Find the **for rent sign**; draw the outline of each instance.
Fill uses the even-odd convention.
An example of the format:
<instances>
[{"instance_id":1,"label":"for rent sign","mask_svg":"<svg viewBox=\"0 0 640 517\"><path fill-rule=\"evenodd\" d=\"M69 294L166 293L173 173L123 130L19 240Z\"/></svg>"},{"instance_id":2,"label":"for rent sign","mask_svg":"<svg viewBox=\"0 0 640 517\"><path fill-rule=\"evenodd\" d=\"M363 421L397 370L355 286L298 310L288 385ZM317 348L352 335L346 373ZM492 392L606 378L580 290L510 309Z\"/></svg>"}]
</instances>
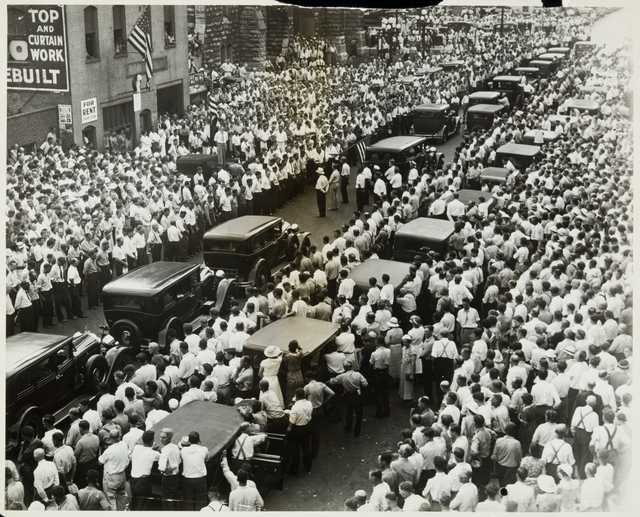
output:
<instances>
[{"instance_id":1,"label":"for rent sign","mask_svg":"<svg viewBox=\"0 0 640 517\"><path fill-rule=\"evenodd\" d=\"M20 35L9 27L7 75L7 89L26 90L69 91L67 50L65 29L64 6L52 5L24 6L25 14L19 25Z\"/></svg>"}]
</instances>

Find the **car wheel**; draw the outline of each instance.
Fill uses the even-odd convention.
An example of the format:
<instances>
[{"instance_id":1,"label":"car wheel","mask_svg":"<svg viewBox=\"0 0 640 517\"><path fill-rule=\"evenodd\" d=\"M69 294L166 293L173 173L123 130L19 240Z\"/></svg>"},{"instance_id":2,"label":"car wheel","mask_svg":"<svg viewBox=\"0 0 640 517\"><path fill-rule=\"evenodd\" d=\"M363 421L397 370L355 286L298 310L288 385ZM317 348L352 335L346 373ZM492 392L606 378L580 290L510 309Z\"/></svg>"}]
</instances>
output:
<instances>
[{"instance_id":1,"label":"car wheel","mask_svg":"<svg viewBox=\"0 0 640 517\"><path fill-rule=\"evenodd\" d=\"M85 368L85 382L86 386L91 393L96 393L105 388L108 380L109 367L106 358L99 354L95 354L88 359Z\"/></svg>"},{"instance_id":2,"label":"car wheel","mask_svg":"<svg viewBox=\"0 0 640 517\"><path fill-rule=\"evenodd\" d=\"M33 428L36 436L41 436L43 430L42 427L42 414L38 406L31 406L25 410L21 416L18 422L18 428L19 436L21 436L23 427L29 426Z\"/></svg>"},{"instance_id":3,"label":"car wheel","mask_svg":"<svg viewBox=\"0 0 640 517\"><path fill-rule=\"evenodd\" d=\"M119 320L110 328L110 333L114 338L118 342L122 343L122 336L125 331L129 333L131 345L135 345L139 344L141 337L141 333L138 326L133 322L129 320Z\"/></svg>"}]
</instances>

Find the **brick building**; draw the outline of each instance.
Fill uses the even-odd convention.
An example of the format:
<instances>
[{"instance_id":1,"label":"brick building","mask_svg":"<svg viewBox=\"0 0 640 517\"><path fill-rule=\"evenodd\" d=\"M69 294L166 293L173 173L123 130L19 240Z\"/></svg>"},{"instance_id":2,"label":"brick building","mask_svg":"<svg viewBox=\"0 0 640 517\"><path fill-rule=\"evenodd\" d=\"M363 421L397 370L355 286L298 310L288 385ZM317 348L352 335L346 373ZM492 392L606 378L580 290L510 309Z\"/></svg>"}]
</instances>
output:
<instances>
[{"instance_id":1,"label":"brick building","mask_svg":"<svg viewBox=\"0 0 640 517\"><path fill-rule=\"evenodd\" d=\"M75 144L82 144L84 137L99 149L103 148L109 133L124 130L133 142L137 141L141 131L151 126L162 112L182 113L189 100L187 46L186 5L151 5L151 16L154 75L147 90L142 58L127 42L127 37L142 12L143 6L133 5L65 5L68 56L70 77L68 93L50 93L27 91L8 91L7 145L41 144L50 127L58 127L58 104L72 105L72 125L70 136ZM134 113L133 96L133 80L137 74L143 75L140 111ZM97 110L95 120L82 122L81 106L95 103ZM9 6L9 34L12 34L12 24L28 6Z\"/></svg>"},{"instance_id":2,"label":"brick building","mask_svg":"<svg viewBox=\"0 0 640 517\"><path fill-rule=\"evenodd\" d=\"M204 7L204 33L202 37L204 51L203 62L209 66L218 66L227 60L245 64L251 68L262 68L266 59L275 59L294 33L319 37L334 42L340 58L345 59L355 45L363 46L366 25L379 23L379 16L367 16L366 11L359 9L340 9L308 8L285 6L227 6L217 5Z\"/></svg>"}]
</instances>

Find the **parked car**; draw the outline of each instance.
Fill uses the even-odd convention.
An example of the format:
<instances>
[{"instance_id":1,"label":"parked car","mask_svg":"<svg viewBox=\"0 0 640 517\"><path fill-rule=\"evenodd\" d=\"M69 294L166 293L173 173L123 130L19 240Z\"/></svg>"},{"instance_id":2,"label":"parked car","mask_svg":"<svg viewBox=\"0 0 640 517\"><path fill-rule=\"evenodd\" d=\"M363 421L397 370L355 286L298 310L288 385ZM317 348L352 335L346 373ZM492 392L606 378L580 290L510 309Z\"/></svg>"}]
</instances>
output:
<instances>
[{"instance_id":1,"label":"parked car","mask_svg":"<svg viewBox=\"0 0 640 517\"><path fill-rule=\"evenodd\" d=\"M539 59L529 60L528 67L533 67L538 68L541 77L548 77L555 69L555 65L553 61Z\"/></svg>"},{"instance_id":2,"label":"parked car","mask_svg":"<svg viewBox=\"0 0 640 517\"><path fill-rule=\"evenodd\" d=\"M236 278L239 286L262 285L270 279L273 270L294 258L296 242L299 246L309 237L308 232L291 234L287 231L288 225L280 217L252 215L248 215L232 219L213 227L204 234L202 244L204 262L210 269L223 270L227 278Z\"/></svg>"},{"instance_id":3,"label":"parked car","mask_svg":"<svg viewBox=\"0 0 640 517\"><path fill-rule=\"evenodd\" d=\"M58 424L65 419L70 408L78 405L81 399L96 398L111 374L106 360L101 351L100 339L94 334L87 332L68 336L40 333L21 332L6 339L6 355L5 359L6 371L6 429L10 432L20 432L25 425L33 426L37 433L42 427L41 419L46 414L52 414Z\"/></svg>"},{"instance_id":4,"label":"parked car","mask_svg":"<svg viewBox=\"0 0 640 517\"><path fill-rule=\"evenodd\" d=\"M257 367L264 357L264 350L271 345L279 346L283 353L288 352L289 341L297 340L303 352L303 367L308 368L316 366L320 363L320 355L325 347L334 340L339 330L339 325L330 322L299 316L293 316L277 320L263 327L250 336L244 346L244 352L252 358L252 363Z\"/></svg>"},{"instance_id":5,"label":"parked car","mask_svg":"<svg viewBox=\"0 0 640 517\"><path fill-rule=\"evenodd\" d=\"M405 279L409 273L410 267L410 263L392 260L378 259L368 259L352 268L348 276L355 281L355 295L367 294L369 287L369 278L375 277L381 284L381 278L383 273L389 274L390 282L396 289Z\"/></svg>"},{"instance_id":6,"label":"parked car","mask_svg":"<svg viewBox=\"0 0 640 517\"><path fill-rule=\"evenodd\" d=\"M472 93L469 96L469 107L480 104L493 104L498 105L501 96L501 92L493 91L480 90Z\"/></svg>"},{"instance_id":7,"label":"parked car","mask_svg":"<svg viewBox=\"0 0 640 517\"><path fill-rule=\"evenodd\" d=\"M519 169L522 171L528 167L540 154L540 147L535 145L527 145L523 144L507 143L498 148L496 155L497 162L506 165L509 161Z\"/></svg>"},{"instance_id":8,"label":"parked car","mask_svg":"<svg viewBox=\"0 0 640 517\"><path fill-rule=\"evenodd\" d=\"M379 165L384 172L389 166L390 159L394 159L395 163L403 174L408 173L409 167L408 162L418 153L419 149L428 139L415 135L417 136L396 136L383 139L367 147L366 152L366 159L374 165Z\"/></svg>"},{"instance_id":9,"label":"parked car","mask_svg":"<svg viewBox=\"0 0 640 517\"><path fill-rule=\"evenodd\" d=\"M448 104L423 104L416 107L412 112L413 126L413 133L419 136L423 136L429 139L435 139L442 144L453 135L457 133L459 128L460 118L457 113L452 110Z\"/></svg>"},{"instance_id":10,"label":"parked car","mask_svg":"<svg viewBox=\"0 0 640 517\"><path fill-rule=\"evenodd\" d=\"M216 156L208 154L188 154L188 155L176 157L176 172L192 178L200 166L206 183L214 173L222 168L221 167ZM237 177L243 173L243 168L239 163L229 162L222 165L232 176Z\"/></svg>"},{"instance_id":11,"label":"parked car","mask_svg":"<svg viewBox=\"0 0 640 517\"><path fill-rule=\"evenodd\" d=\"M461 202L468 208L472 203L476 205L481 202L481 198L485 201L489 201L492 205L494 201L492 197L491 193L485 192L479 190L471 189L461 189L457 191L459 201Z\"/></svg>"},{"instance_id":12,"label":"parked car","mask_svg":"<svg viewBox=\"0 0 640 517\"><path fill-rule=\"evenodd\" d=\"M482 169L480 173L480 183L481 185L486 183L490 186L497 185L504 185L507 181L508 176L511 172L510 170L503 167L487 167Z\"/></svg>"},{"instance_id":13,"label":"parked car","mask_svg":"<svg viewBox=\"0 0 640 517\"><path fill-rule=\"evenodd\" d=\"M436 251L441 253L445 253L447 249L449 239L454 231L454 224L449 220L425 217L419 217L402 225L394 235L393 244L393 259L408 262L412 262L415 256L425 256L428 250Z\"/></svg>"},{"instance_id":14,"label":"parked car","mask_svg":"<svg viewBox=\"0 0 640 517\"><path fill-rule=\"evenodd\" d=\"M443 70L448 71L459 69L463 68L465 66L465 62L461 60L453 60L449 61L441 62L439 65Z\"/></svg>"},{"instance_id":15,"label":"parked car","mask_svg":"<svg viewBox=\"0 0 640 517\"><path fill-rule=\"evenodd\" d=\"M503 114L506 108L503 104L477 104L468 108L466 115L466 126L468 131L472 131L476 129L490 129L493 125L495 119Z\"/></svg>"},{"instance_id":16,"label":"parked car","mask_svg":"<svg viewBox=\"0 0 640 517\"><path fill-rule=\"evenodd\" d=\"M549 53L556 54L561 54L565 57L567 57L571 51L570 47L562 46L553 46L555 47L550 47L548 50Z\"/></svg>"},{"instance_id":17,"label":"parked car","mask_svg":"<svg viewBox=\"0 0 640 517\"><path fill-rule=\"evenodd\" d=\"M415 75L420 77L427 76L432 76L438 73L443 71L443 67L437 66L432 67L426 66L427 67L423 67L416 69L415 74Z\"/></svg>"},{"instance_id":18,"label":"parked car","mask_svg":"<svg viewBox=\"0 0 640 517\"><path fill-rule=\"evenodd\" d=\"M112 336L118 341L123 340L123 332L127 332L131 343L137 346L145 340L158 342L161 346L166 344L166 333L171 328L175 330L178 337L183 337L182 328L184 323L196 321L208 306L214 305L222 310L233 285L233 279L223 279L216 287L216 302L207 302L206 292L212 288L209 282L213 280L213 275L203 282L201 280L201 266L197 264L159 261L140 267L110 282L103 287L103 311Z\"/></svg>"},{"instance_id":19,"label":"parked car","mask_svg":"<svg viewBox=\"0 0 640 517\"><path fill-rule=\"evenodd\" d=\"M513 70L514 74L527 77L527 81L530 83L535 84L535 82L541 75L540 68L533 66L525 66L521 67L515 67Z\"/></svg>"},{"instance_id":20,"label":"parked car","mask_svg":"<svg viewBox=\"0 0 640 517\"><path fill-rule=\"evenodd\" d=\"M535 145L541 145L545 143L549 143L558 140L560 134L553 131L549 131L540 129L533 129L524 133L521 142L522 144Z\"/></svg>"},{"instance_id":21,"label":"parked car","mask_svg":"<svg viewBox=\"0 0 640 517\"><path fill-rule=\"evenodd\" d=\"M581 113L596 114L600 111L600 103L592 99L570 98L565 101L562 106L566 111L570 113L575 110Z\"/></svg>"},{"instance_id":22,"label":"parked car","mask_svg":"<svg viewBox=\"0 0 640 517\"><path fill-rule=\"evenodd\" d=\"M491 89L506 95L511 105L520 105L523 94L523 82L524 76L518 75L498 75L493 78L491 82Z\"/></svg>"},{"instance_id":23,"label":"parked car","mask_svg":"<svg viewBox=\"0 0 640 517\"><path fill-rule=\"evenodd\" d=\"M566 57L563 53L559 53L547 52L537 56L537 59L549 61L553 61L554 63L558 63Z\"/></svg>"}]
</instances>

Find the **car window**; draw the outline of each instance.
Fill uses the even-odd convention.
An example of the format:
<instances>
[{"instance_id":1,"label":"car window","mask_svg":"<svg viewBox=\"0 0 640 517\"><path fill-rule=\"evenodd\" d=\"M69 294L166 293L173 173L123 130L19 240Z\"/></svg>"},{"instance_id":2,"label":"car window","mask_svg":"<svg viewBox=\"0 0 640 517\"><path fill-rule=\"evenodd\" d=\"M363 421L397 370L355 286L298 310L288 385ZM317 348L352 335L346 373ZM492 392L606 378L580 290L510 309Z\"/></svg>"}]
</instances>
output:
<instances>
[{"instance_id":1,"label":"car window","mask_svg":"<svg viewBox=\"0 0 640 517\"><path fill-rule=\"evenodd\" d=\"M164 312L173 307L181 300L193 293L199 284L199 273L196 269L194 273L182 279L165 290L160 297L161 301L162 311Z\"/></svg>"},{"instance_id":2,"label":"car window","mask_svg":"<svg viewBox=\"0 0 640 517\"><path fill-rule=\"evenodd\" d=\"M276 241L281 234L281 230L280 225L275 227L271 227L261 232L253 238L251 242L250 247L251 252L255 252L263 249L271 244Z\"/></svg>"},{"instance_id":3,"label":"car window","mask_svg":"<svg viewBox=\"0 0 640 517\"><path fill-rule=\"evenodd\" d=\"M131 295L113 295L105 298L105 308L127 310L144 311L145 307L145 300L137 296Z\"/></svg>"},{"instance_id":4,"label":"car window","mask_svg":"<svg viewBox=\"0 0 640 517\"><path fill-rule=\"evenodd\" d=\"M238 247L236 242L227 240L215 240L213 239L209 240L205 239L203 243L203 251L218 251L231 252L238 251L237 248Z\"/></svg>"}]
</instances>

